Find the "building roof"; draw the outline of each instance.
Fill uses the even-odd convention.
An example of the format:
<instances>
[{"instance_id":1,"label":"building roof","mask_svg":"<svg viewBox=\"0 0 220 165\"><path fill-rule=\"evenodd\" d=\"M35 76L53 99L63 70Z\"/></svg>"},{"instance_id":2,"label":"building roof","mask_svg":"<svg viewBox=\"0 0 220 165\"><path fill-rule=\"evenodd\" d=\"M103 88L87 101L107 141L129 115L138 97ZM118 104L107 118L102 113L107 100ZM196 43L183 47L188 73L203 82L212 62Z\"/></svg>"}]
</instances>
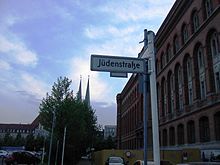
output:
<instances>
[{"instance_id":1,"label":"building roof","mask_svg":"<svg viewBox=\"0 0 220 165\"><path fill-rule=\"evenodd\" d=\"M0 123L0 129L5 130L9 129L24 130L31 130L36 128L39 124L39 114L34 121L30 124L8 124Z\"/></svg>"}]
</instances>

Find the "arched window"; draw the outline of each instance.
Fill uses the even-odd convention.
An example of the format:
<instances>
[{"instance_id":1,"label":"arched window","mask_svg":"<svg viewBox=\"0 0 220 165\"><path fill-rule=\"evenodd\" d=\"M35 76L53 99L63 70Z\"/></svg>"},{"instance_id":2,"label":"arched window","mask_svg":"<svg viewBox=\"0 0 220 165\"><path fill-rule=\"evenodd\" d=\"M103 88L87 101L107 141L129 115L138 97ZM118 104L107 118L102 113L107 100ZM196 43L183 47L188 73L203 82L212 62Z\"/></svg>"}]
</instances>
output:
<instances>
[{"instance_id":1,"label":"arched window","mask_svg":"<svg viewBox=\"0 0 220 165\"><path fill-rule=\"evenodd\" d=\"M186 62L187 70L187 76L188 90L188 102L190 106L193 102L193 96L192 81L192 63L190 58L188 57Z\"/></svg>"},{"instance_id":2,"label":"arched window","mask_svg":"<svg viewBox=\"0 0 220 165\"><path fill-rule=\"evenodd\" d=\"M192 15L192 32L195 33L198 29L200 25L198 14L197 10L196 12L195 10Z\"/></svg>"},{"instance_id":3,"label":"arched window","mask_svg":"<svg viewBox=\"0 0 220 165\"><path fill-rule=\"evenodd\" d=\"M172 51L170 45L168 45L167 48L166 52L167 56L167 62L169 62L172 57Z\"/></svg>"},{"instance_id":4,"label":"arched window","mask_svg":"<svg viewBox=\"0 0 220 165\"><path fill-rule=\"evenodd\" d=\"M174 54L176 54L180 48L178 37L177 35L174 37L173 44L174 45L173 50Z\"/></svg>"},{"instance_id":5,"label":"arched window","mask_svg":"<svg viewBox=\"0 0 220 165\"><path fill-rule=\"evenodd\" d=\"M166 63L166 57L164 53L165 52L162 52L161 57L161 69L163 69L165 67Z\"/></svg>"},{"instance_id":6,"label":"arched window","mask_svg":"<svg viewBox=\"0 0 220 165\"><path fill-rule=\"evenodd\" d=\"M183 24L182 29L182 42L184 45L187 41L189 37L188 30L186 24Z\"/></svg>"},{"instance_id":7,"label":"arched window","mask_svg":"<svg viewBox=\"0 0 220 165\"><path fill-rule=\"evenodd\" d=\"M174 127L170 127L169 130L169 142L171 146L175 145L175 128Z\"/></svg>"},{"instance_id":8,"label":"arched window","mask_svg":"<svg viewBox=\"0 0 220 165\"><path fill-rule=\"evenodd\" d=\"M167 129L164 129L163 132L163 146L167 146Z\"/></svg>"},{"instance_id":9,"label":"arched window","mask_svg":"<svg viewBox=\"0 0 220 165\"><path fill-rule=\"evenodd\" d=\"M174 112L174 82L173 77L174 77L171 71L168 73L168 77L167 81L168 85L167 84L168 90L168 109L169 113L173 114Z\"/></svg>"},{"instance_id":10,"label":"arched window","mask_svg":"<svg viewBox=\"0 0 220 165\"><path fill-rule=\"evenodd\" d=\"M214 116L215 130L215 136L216 140L220 140L220 112L217 112Z\"/></svg>"},{"instance_id":11,"label":"arched window","mask_svg":"<svg viewBox=\"0 0 220 165\"><path fill-rule=\"evenodd\" d=\"M209 51L211 54L213 65L214 76L215 82L215 88L217 93L219 93L220 91L220 56L219 47L218 36L216 31L212 32L210 36L208 36L209 38L208 43L209 41L208 45L209 47Z\"/></svg>"},{"instance_id":12,"label":"arched window","mask_svg":"<svg viewBox=\"0 0 220 165\"><path fill-rule=\"evenodd\" d=\"M160 73L159 72L159 63L157 58L156 60L156 74Z\"/></svg>"},{"instance_id":13,"label":"arched window","mask_svg":"<svg viewBox=\"0 0 220 165\"><path fill-rule=\"evenodd\" d=\"M181 112L183 109L183 95L182 82L183 84L182 79L182 73L181 68L179 64L177 64L175 68L175 92L176 108L178 112Z\"/></svg>"},{"instance_id":14,"label":"arched window","mask_svg":"<svg viewBox=\"0 0 220 165\"><path fill-rule=\"evenodd\" d=\"M214 32L211 36L210 42L211 50L212 57L214 58L219 55L218 42L218 37L217 32Z\"/></svg>"},{"instance_id":15,"label":"arched window","mask_svg":"<svg viewBox=\"0 0 220 165\"><path fill-rule=\"evenodd\" d=\"M161 92L162 106L162 116L165 116L166 114L166 105L167 105L166 101L167 103L166 98L166 89L165 78L162 79L161 88Z\"/></svg>"},{"instance_id":16,"label":"arched window","mask_svg":"<svg viewBox=\"0 0 220 165\"><path fill-rule=\"evenodd\" d=\"M198 49L197 53L198 63L199 74L200 88L200 97L201 99L205 99L206 97L206 86L205 75L205 71L204 56L202 47L201 45Z\"/></svg>"},{"instance_id":17,"label":"arched window","mask_svg":"<svg viewBox=\"0 0 220 165\"><path fill-rule=\"evenodd\" d=\"M179 98L179 109L180 111L183 110L183 96L182 83L183 83L182 78L182 72L180 67L178 67L178 84L179 96L178 100Z\"/></svg>"},{"instance_id":18,"label":"arched window","mask_svg":"<svg viewBox=\"0 0 220 165\"><path fill-rule=\"evenodd\" d=\"M194 143L195 143L195 126L194 121L189 121L187 124L187 139L189 144Z\"/></svg>"},{"instance_id":19,"label":"arched window","mask_svg":"<svg viewBox=\"0 0 220 165\"><path fill-rule=\"evenodd\" d=\"M205 0L204 2L205 10L206 18L210 16L212 13L213 9L212 8L212 4L211 0Z\"/></svg>"},{"instance_id":20,"label":"arched window","mask_svg":"<svg viewBox=\"0 0 220 165\"><path fill-rule=\"evenodd\" d=\"M177 130L178 142L179 145L183 145L184 143L184 125L183 124L179 124L177 127Z\"/></svg>"},{"instance_id":21,"label":"arched window","mask_svg":"<svg viewBox=\"0 0 220 165\"><path fill-rule=\"evenodd\" d=\"M199 128L200 138L200 142L206 142L210 141L210 134L209 125L209 121L208 117L204 117L206 116L202 117L199 119Z\"/></svg>"}]
</instances>

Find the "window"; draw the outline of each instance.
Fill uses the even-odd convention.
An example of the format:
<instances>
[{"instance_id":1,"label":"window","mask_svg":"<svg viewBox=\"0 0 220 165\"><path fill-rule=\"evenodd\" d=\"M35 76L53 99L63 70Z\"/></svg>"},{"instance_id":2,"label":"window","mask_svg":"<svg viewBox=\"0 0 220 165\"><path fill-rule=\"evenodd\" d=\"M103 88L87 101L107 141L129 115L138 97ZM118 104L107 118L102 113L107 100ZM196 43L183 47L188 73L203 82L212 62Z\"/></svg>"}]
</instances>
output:
<instances>
[{"instance_id":1,"label":"window","mask_svg":"<svg viewBox=\"0 0 220 165\"><path fill-rule=\"evenodd\" d=\"M188 98L189 104L190 106L193 102L193 98L192 85L192 65L191 60L188 56L186 63L187 72L187 76L188 90Z\"/></svg>"},{"instance_id":2,"label":"window","mask_svg":"<svg viewBox=\"0 0 220 165\"><path fill-rule=\"evenodd\" d=\"M162 116L165 116L166 112L166 89L165 78L163 78L161 86L161 92L162 106Z\"/></svg>"},{"instance_id":3,"label":"window","mask_svg":"<svg viewBox=\"0 0 220 165\"><path fill-rule=\"evenodd\" d=\"M216 90L219 94L220 90L220 77L219 72L216 72L215 76L216 82Z\"/></svg>"},{"instance_id":4,"label":"window","mask_svg":"<svg viewBox=\"0 0 220 165\"><path fill-rule=\"evenodd\" d=\"M217 33L215 32L211 37L211 41L210 46L211 44L211 53L213 58L217 56L218 54L218 46Z\"/></svg>"},{"instance_id":5,"label":"window","mask_svg":"<svg viewBox=\"0 0 220 165\"><path fill-rule=\"evenodd\" d=\"M198 61L199 67L198 65L199 69L204 69L204 58L203 53L201 45L198 50L198 54L197 52L198 57Z\"/></svg>"},{"instance_id":6,"label":"window","mask_svg":"<svg viewBox=\"0 0 220 165\"><path fill-rule=\"evenodd\" d=\"M188 86L188 90L189 98L189 105L192 105L193 101L193 94L192 90L192 86L191 82Z\"/></svg>"},{"instance_id":7,"label":"window","mask_svg":"<svg viewBox=\"0 0 220 165\"><path fill-rule=\"evenodd\" d=\"M179 146L180 145L184 144L184 125L183 124L179 124L177 128L178 142Z\"/></svg>"},{"instance_id":8,"label":"window","mask_svg":"<svg viewBox=\"0 0 220 165\"><path fill-rule=\"evenodd\" d=\"M173 43L174 47L174 53L175 55L178 51L180 47L179 43L178 38L176 35L174 38L174 45Z\"/></svg>"},{"instance_id":9,"label":"window","mask_svg":"<svg viewBox=\"0 0 220 165\"><path fill-rule=\"evenodd\" d=\"M191 60L189 57L187 60L187 75L188 81L192 80L192 67Z\"/></svg>"},{"instance_id":10,"label":"window","mask_svg":"<svg viewBox=\"0 0 220 165\"><path fill-rule=\"evenodd\" d=\"M199 128L200 138L200 142L208 142L210 139L209 124L209 122L208 117L201 117L199 120Z\"/></svg>"},{"instance_id":11,"label":"window","mask_svg":"<svg viewBox=\"0 0 220 165\"><path fill-rule=\"evenodd\" d=\"M201 83L201 90L200 88L201 92L201 99L205 99L206 96L205 83L204 81L201 81L200 85Z\"/></svg>"},{"instance_id":12,"label":"window","mask_svg":"<svg viewBox=\"0 0 220 165\"><path fill-rule=\"evenodd\" d=\"M168 110L170 114L171 112L171 115L174 111L174 86L173 79L173 75L170 71L168 78L168 95L169 109Z\"/></svg>"},{"instance_id":13,"label":"window","mask_svg":"<svg viewBox=\"0 0 220 165\"><path fill-rule=\"evenodd\" d=\"M215 136L216 140L220 140L220 112L217 112L214 116L215 130Z\"/></svg>"},{"instance_id":14,"label":"window","mask_svg":"<svg viewBox=\"0 0 220 165\"><path fill-rule=\"evenodd\" d=\"M198 13L196 10L194 13L193 11L192 20L192 32L195 33L198 29L200 25L199 20Z\"/></svg>"},{"instance_id":15,"label":"window","mask_svg":"<svg viewBox=\"0 0 220 165\"><path fill-rule=\"evenodd\" d=\"M182 72L180 66L178 69L178 82L179 96L179 109L180 111L183 110L183 100L182 96L183 98L182 85Z\"/></svg>"},{"instance_id":16,"label":"window","mask_svg":"<svg viewBox=\"0 0 220 165\"><path fill-rule=\"evenodd\" d=\"M166 55L167 53L167 62L169 62L172 57L172 53L170 45L168 45Z\"/></svg>"},{"instance_id":17,"label":"window","mask_svg":"<svg viewBox=\"0 0 220 165\"><path fill-rule=\"evenodd\" d=\"M203 51L201 45L198 49L197 55L198 59L198 64L199 74L200 90L200 97L201 99L205 99L206 97L206 88L205 75L205 71L204 56Z\"/></svg>"},{"instance_id":18,"label":"window","mask_svg":"<svg viewBox=\"0 0 220 165\"><path fill-rule=\"evenodd\" d=\"M165 128L163 131L163 146L167 146L167 130Z\"/></svg>"},{"instance_id":19,"label":"window","mask_svg":"<svg viewBox=\"0 0 220 165\"><path fill-rule=\"evenodd\" d=\"M170 127L169 132L169 141L171 146L175 145L175 128L174 127Z\"/></svg>"},{"instance_id":20,"label":"window","mask_svg":"<svg viewBox=\"0 0 220 165\"><path fill-rule=\"evenodd\" d=\"M159 63L157 59L156 62L156 73L158 74L160 70L159 65Z\"/></svg>"},{"instance_id":21,"label":"window","mask_svg":"<svg viewBox=\"0 0 220 165\"><path fill-rule=\"evenodd\" d=\"M205 0L205 9L206 17L209 17L211 15L212 11L212 7L211 0Z\"/></svg>"},{"instance_id":22,"label":"window","mask_svg":"<svg viewBox=\"0 0 220 165\"><path fill-rule=\"evenodd\" d=\"M161 55L161 69L163 69L166 64L166 57L163 52Z\"/></svg>"},{"instance_id":23,"label":"window","mask_svg":"<svg viewBox=\"0 0 220 165\"><path fill-rule=\"evenodd\" d=\"M189 35L188 34L188 30L186 25L184 24L182 28L182 43L185 44L188 39Z\"/></svg>"},{"instance_id":24,"label":"window","mask_svg":"<svg viewBox=\"0 0 220 165\"><path fill-rule=\"evenodd\" d=\"M219 81L220 77L219 79L220 71L220 58L219 47L218 36L216 31L214 31L209 35L208 36L208 42L209 48L208 48L210 55L212 58L213 68L215 84L215 89L217 93L220 92L220 87L219 87L220 85L219 83L220 79Z\"/></svg>"},{"instance_id":25,"label":"window","mask_svg":"<svg viewBox=\"0 0 220 165\"><path fill-rule=\"evenodd\" d=\"M187 139L189 144L194 143L195 143L195 128L194 121L189 121L187 124Z\"/></svg>"}]
</instances>

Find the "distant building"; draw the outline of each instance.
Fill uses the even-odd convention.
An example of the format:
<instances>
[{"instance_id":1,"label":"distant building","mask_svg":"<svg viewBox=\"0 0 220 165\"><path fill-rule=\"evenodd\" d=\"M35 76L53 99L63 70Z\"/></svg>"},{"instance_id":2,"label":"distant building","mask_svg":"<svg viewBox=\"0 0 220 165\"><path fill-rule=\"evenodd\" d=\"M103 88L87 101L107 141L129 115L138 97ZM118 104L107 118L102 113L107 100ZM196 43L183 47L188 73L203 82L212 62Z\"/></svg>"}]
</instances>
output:
<instances>
[{"instance_id":1,"label":"distant building","mask_svg":"<svg viewBox=\"0 0 220 165\"><path fill-rule=\"evenodd\" d=\"M22 137L26 138L29 134L33 134L36 138L39 134L39 136L47 136L48 134L48 132L47 131L42 128L44 127L40 124L39 120L39 116L37 116L37 118L30 124L0 124L0 138L4 138L5 134L9 133L13 138L16 138L17 134L20 133Z\"/></svg>"},{"instance_id":2,"label":"distant building","mask_svg":"<svg viewBox=\"0 0 220 165\"><path fill-rule=\"evenodd\" d=\"M116 136L116 126L114 125L108 125L104 126L104 139L107 139L110 135L110 137L115 138Z\"/></svg>"}]
</instances>

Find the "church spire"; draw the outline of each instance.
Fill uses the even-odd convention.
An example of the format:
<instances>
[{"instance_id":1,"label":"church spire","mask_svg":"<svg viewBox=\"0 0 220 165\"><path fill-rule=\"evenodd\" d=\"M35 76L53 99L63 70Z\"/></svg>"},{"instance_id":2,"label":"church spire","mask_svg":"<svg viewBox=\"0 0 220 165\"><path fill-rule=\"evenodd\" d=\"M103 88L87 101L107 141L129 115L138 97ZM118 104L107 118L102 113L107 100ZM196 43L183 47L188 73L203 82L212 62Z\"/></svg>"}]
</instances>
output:
<instances>
[{"instance_id":1,"label":"church spire","mask_svg":"<svg viewBox=\"0 0 220 165\"><path fill-rule=\"evenodd\" d=\"M80 80L79 89L77 93L77 100L82 101L82 91L81 86L82 76L80 74Z\"/></svg>"},{"instance_id":2,"label":"church spire","mask_svg":"<svg viewBox=\"0 0 220 165\"><path fill-rule=\"evenodd\" d=\"M90 95L89 82L89 76L88 76L87 89L86 89L85 102L86 102L89 107L90 105Z\"/></svg>"}]
</instances>

